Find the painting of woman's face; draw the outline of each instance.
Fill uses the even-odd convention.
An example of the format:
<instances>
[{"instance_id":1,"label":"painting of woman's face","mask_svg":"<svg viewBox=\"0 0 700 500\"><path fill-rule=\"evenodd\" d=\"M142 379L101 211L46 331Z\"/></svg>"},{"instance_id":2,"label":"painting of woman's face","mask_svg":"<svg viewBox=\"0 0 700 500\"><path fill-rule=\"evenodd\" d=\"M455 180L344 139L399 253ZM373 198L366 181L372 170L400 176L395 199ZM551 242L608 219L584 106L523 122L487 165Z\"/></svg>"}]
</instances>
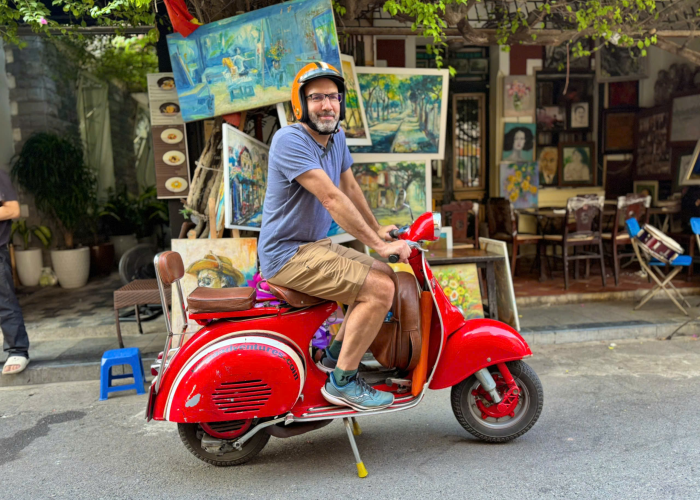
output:
<instances>
[{"instance_id":1,"label":"painting of woman's face","mask_svg":"<svg viewBox=\"0 0 700 500\"><path fill-rule=\"evenodd\" d=\"M521 150L524 148L525 142L525 133L522 131L517 131L514 137L513 150Z\"/></svg>"},{"instance_id":2,"label":"painting of woman's face","mask_svg":"<svg viewBox=\"0 0 700 500\"><path fill-rule=\"evenodd\" d=\"M576 163L577 163L581 162L582 158L581 154L578 150L574 150L572 153L572 161Z\"/></svg>"}]
</instances>

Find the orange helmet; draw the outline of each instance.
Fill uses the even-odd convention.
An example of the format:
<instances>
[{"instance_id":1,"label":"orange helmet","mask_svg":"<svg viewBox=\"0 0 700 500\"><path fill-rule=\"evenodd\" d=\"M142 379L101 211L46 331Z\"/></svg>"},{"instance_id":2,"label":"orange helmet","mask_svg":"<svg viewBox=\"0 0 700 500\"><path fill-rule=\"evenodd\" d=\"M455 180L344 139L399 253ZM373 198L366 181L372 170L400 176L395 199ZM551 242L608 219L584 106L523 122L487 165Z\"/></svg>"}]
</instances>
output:
<instances>
[{"instance_id":1,"label":"orange helmet","mask_svg":"<svg viewBox=\"0 0 700 500\"><path fill-rule=\"evenodd\" d=\"M306 65L296 75L292 85L291 96L291 101L294 114L297 120L303 123L309 123L306 98L303 92L303 86L313 80L319 78L327 78L335 82L338 88L339 93L345 94L345 85L343 76L336 68L329 64L322 62L314 62ZM345 120L345 98L340 103L340 109L339 122Z\"/></svg>"}]
</instances>

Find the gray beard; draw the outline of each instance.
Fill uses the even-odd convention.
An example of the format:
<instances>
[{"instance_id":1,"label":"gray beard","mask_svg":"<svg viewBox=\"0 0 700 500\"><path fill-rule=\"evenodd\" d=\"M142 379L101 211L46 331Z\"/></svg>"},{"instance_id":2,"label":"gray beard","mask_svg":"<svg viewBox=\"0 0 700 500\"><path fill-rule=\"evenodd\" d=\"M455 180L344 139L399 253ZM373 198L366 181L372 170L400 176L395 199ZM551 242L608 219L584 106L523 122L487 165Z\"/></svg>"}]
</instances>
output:
<instances>
[{"instance_id":1,"label":"gray beard","mask_svg":"<svg viewBox=\"0 0 700 500\"><path fill-rule=\"evenodd\" d=\"M310 113L310 118L311 122L315 125L319 132L326 133L331 133L335 131L338 122L336 121L333 123L327 123L323 122L319 119L319 115L314 113Z\"/></svg>"}]
</instances>

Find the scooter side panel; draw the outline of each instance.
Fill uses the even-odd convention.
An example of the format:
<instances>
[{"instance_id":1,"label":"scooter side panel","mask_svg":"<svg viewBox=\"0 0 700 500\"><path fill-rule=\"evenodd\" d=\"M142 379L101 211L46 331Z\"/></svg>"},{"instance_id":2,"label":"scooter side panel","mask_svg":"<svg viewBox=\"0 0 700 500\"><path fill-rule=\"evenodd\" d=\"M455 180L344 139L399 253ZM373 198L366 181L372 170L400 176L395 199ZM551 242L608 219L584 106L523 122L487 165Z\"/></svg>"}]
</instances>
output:
<instances>
[{"instance_id":1,"label":"scooter side panel","mask_svg":"<svg viewBox=\"0 0 700 500\"><path fill-rule=\"evenodd\" d=\"M506 324L488 319L476 319L467 321L465 325L453 334L449 336L429 388L434 390L450 387L460 382L482 368L498 363L521 359L532 354L527 343L519 333Z\"/></svg>"}]
</instances>

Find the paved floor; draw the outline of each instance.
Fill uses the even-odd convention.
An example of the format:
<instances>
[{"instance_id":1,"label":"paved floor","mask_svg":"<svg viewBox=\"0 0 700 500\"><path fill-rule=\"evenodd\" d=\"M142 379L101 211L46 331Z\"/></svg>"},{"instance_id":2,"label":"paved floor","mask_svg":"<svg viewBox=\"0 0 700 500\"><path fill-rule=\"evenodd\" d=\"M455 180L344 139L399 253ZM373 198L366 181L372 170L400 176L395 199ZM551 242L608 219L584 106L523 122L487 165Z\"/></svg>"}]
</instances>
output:
<instances>
[{"instance_id":1,"label":"paved floor","mask_svg":"<svg viewBox=\"0 0 700 500\"><path fill-rule=\"evenodd\" d=\"M207 465L192 456L179 441L175 423L144 422L145 397L121 392L99 403L97 382L80 382L0 389L0 489L4 497L18 500L41 498L76 499L114 498L155 499L276 498L293 499L363 498L382 499L490 499L497 497L527 499L695 499L699 491L700 436L697 426L700 403L697 387L700 380L700 342L685 338L672 341L627 341L611 347L607 343L535 346L535 356L528 361L540 377L545 391L544 409L539 421L525 436L505 445L484 445L465 432L452 415L448 391L429 392L426 400L414 409L389 416L360 418L363 434L356 439L370 476L357 479L351 451L342 425L337 422L315 432L289 439L272 438L262 452L248 465L223 469Z\"/></svg>"}]
</instances>

